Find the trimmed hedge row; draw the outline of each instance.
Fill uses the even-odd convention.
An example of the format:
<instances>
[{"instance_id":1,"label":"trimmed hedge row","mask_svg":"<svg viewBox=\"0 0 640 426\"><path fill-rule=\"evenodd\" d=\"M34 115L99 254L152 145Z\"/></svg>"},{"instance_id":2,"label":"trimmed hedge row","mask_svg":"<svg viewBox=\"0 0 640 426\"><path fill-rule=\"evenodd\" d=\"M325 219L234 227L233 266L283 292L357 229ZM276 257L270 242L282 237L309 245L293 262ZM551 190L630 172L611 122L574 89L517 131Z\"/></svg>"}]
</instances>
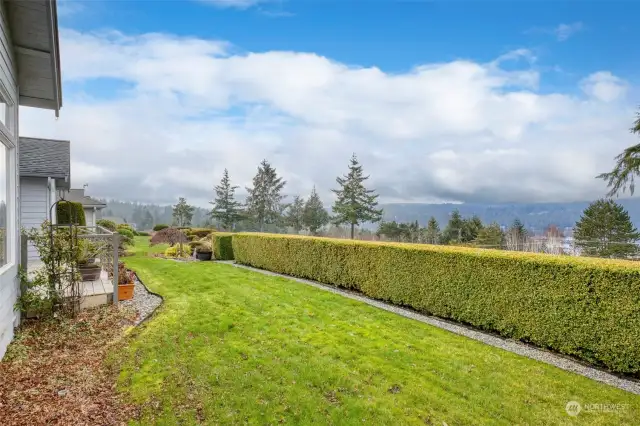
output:
<instances>
[{"instance_id":1,"label":"trimmed hedge row","mask_svg":"<svg viewBox=\"0 0 640 426\"><path fill-rule=\"evenodd\" d=\"M443 246L366 242L309 237L266 234L234 233L233 248L236 262L276 272L357 290L371 297L410 307L422 312L462 322L512 338L526 341L608 367L613 371L636 374L640 373L640 265L631 261L556 256L528 253Z\"/></svg>"},{"instance_id":2,"label":"trimmed hedge row","mask_svg":"<svg viewBox=\"0 0 640 426\"><path fill-rule=\"evenodd\" d=\"M86 219L84 209L80 202L63 201L59 201L56 206L56 219L58 224L76 224L82 226L86 226Z\"/></svg>"},{"instance_id":3,"label":"trimmed hedge row","mask_svg":"<svg viewBox=\"0 0 640 426\"><path fill-rule=\"evenodd\" d=\"M212 235L212 239L213 255L216 260L234 260L234 252L232 243L233 239L234 233L222 232L215 232L210 235Z\"/></svg>"}]
</instances>

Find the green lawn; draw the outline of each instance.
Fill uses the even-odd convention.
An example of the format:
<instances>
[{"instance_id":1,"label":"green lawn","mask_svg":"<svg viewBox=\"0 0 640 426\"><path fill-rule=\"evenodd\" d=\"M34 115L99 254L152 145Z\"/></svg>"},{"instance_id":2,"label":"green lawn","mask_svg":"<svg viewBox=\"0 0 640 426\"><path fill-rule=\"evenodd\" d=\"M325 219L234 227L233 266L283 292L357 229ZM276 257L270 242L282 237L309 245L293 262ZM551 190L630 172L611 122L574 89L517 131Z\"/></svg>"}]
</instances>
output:
<instances>
[{"instance_id":1,"label":"green lawn","mask_svg":"<svg viewBox=\"0 0 640 426\"><path fill-rule=\"evenodd\" d=\"M181 263L142 256L148 250L138 247L138 254L124 259L150 288L166 298L155 318L136 331L123 353L116 354L122 364L119 385L122 392L143 407L141 424L274 424L282 422L292 424L449 424L637 424L640 417L640 397L611 387L349 299L282 278L270 277L220 263ZM573 419L565 413L566 402L574 400L584 404L627 404L615 413L583 412Z\"/></svg>"},{"instance_id":2,"label":"green lawn","mask_svg":"<svg viewBox=\"0 0 640 426\"><path fill-rule=\"evenodd\" d=\"M143 255L155 253L163 253L170 246L167 244L159 244L152 246L149 243L149 237L145 236L134 236L135 246L128 248L127 251L132 254Z\"/></svg>"}]
</instances>

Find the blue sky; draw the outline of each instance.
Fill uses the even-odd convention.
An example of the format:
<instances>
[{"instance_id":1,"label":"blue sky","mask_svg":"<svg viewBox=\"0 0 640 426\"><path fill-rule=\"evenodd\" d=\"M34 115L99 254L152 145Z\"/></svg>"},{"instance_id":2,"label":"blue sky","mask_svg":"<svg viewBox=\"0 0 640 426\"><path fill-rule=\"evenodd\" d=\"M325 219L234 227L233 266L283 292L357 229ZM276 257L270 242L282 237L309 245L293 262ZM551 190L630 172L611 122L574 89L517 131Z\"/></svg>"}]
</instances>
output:
<instances>
[{"instance_id":1,"label":"blue sky","mask_svg":"<svg viewBox=\"0 0 640 426\"><path fill-rule=\"evenodd\" d=\"M640 39L640 2L474 1L293 1L217 0L189 1L64 1L59 2L65 106L60 121L50 124L36 112L27 113L22 128L72 140L76 184L88 183L99 195L166 203L183 194L204 205L224 166L241 186L248 183L260 158L269 158L287 178L290 194L305 194L316 184L327 203L331 201L329 189L354 150L361 156L384 200L408 202L471 201L509 202L582 200L603 195L603 185L592 176L611 167L613 156L635 139L627 133L640 97L640 56L630 41ZM126 148L130 154L119 162L98 161L92 153L96 148L105 154ZM116 193L109 184L119 179L135 183ZM148 166L127 167L126 178L120 170L122 163L141 164Z\"/></svg>"},{"instance_id":2,"label":"blue sky","mask_svg":"<svg viewBox=\"0 0 640 426\"><path fill-rule=\"evenodd\" d=\"M403 72L419 64L464 59L489 62L498 55L525 46L539 55L540 67L559 68L569 76L598 71L604 67L631 81L638 78L636 72L640 67L640 55L628 42L640 39L640 27L636 24L640 12L640 3L627 1L457 1L400 1L368 0L342 1L301 0L263 2L247 8L216 7L214 1L145 1L79 2L84 8L83 13L62 17L61 24L83 30L115 28L127 33L168 32L180 35L229 40L240 50L259 52L274 50L286 50L317 53L347 64L379 67L388 72ZM554 32L562 24L579 26L561 41Z\"/></svg>"}]
</instances>

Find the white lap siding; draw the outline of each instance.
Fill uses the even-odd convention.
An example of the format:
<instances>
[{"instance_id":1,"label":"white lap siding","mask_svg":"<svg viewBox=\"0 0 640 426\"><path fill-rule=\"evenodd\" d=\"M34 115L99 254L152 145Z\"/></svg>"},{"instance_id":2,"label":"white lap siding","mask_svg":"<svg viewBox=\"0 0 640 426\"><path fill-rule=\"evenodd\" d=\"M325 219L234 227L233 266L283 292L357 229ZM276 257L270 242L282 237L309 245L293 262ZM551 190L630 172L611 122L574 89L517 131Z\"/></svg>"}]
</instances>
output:
<instances>
[{"instance_id":1,"label":"white lap siding","mask_svg":"<svg viewBox=\"0 0 640 426\"><path fill-rule=\"evenodd\" d=\"M22 177L20 183L21 225L26 230L34 228L39 228L44 221L48 219L49 213L49 202L50 192L48 186L48 178ZM28 265L35 263L39 261L39 255L35 247L30 242L28 245Z\"/></svg>"}]
</instances>

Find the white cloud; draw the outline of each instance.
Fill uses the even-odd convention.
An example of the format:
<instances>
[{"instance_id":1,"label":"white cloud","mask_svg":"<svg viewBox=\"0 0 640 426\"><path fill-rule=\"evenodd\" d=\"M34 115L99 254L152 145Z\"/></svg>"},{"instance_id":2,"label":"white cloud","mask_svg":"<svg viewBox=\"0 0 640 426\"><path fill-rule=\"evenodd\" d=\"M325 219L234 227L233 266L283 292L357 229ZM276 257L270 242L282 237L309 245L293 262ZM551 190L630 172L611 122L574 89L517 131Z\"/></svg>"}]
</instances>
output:
<instances>
[{"instance_id":1,"label":"white cloud","mask_svg":"<svg viewBox=\"0 0 640 426\"><path fill-rule=\"evenodd\" d=\"M623 98L615 89L626 83L606 71L589 76L580 84L588 97L536 91L542 76L530 67L536 58L526 50L513 51L487 64L463 60L422 65L403 73L391 74L378 69L348 66L311 53L287 52L235 53L229 42L155 34L131 36L115 32L88 33L62 30L63 74L66 82L83 82L87 93L65 92L65 106L56 122L48 111L22 108L21 134L45 137L69 138L72 142L72 181L76 187L88 182L93 195L144 201L171 202L181 195L205 206L225 166L236 184L248 186L259 162L267 157L287 181L288 194L307 194L315 183L326 202L330 202L336 176L344 172L352 152L357 152L383 200L521 201L575 200L601 196L606 191L595 175L610 168L615 154L634 141L627 131L634 106L610 100ZM124 82L126 88L105 98L96 81L106 78Z\"/></svg>"},{"instance_id":2,"label":"white cloud","mask_svg":"<svg viewBox=\"0 0 640 426\"><path fill-rule=\"evenodd\" d=\"M575 34L583 30L585 26L580 22L576 22L569 24L561 24L554 29L554 33L559 41L564 41L566 40Z\"/></svg>"},{"instance_id":3,"label":"white cloud","mask_svg":"<svg viewBox=\"0 0 640 426\"><path fill-rule=\"evenodd\" d=\"M577 33L583 31L585 27L582 22L573 22L575 23L566 24L562 23L555 27L535 27L525 31L525 34L542 34L551 35L555 36L558 41L565 41Z\"/></svg>"},{"instance_id":4,"label":"white cloud","mask_svg":"<svg viewBox=\"0 0 640 426\"><path fill-rule=\"evenodd\" d=\"M590 96L602 102L612 102L625 96L628 86L626 82L607 71L602 71L591 74L581 82L581 86L584 92Z\"/></svg>"}]
</instances>

